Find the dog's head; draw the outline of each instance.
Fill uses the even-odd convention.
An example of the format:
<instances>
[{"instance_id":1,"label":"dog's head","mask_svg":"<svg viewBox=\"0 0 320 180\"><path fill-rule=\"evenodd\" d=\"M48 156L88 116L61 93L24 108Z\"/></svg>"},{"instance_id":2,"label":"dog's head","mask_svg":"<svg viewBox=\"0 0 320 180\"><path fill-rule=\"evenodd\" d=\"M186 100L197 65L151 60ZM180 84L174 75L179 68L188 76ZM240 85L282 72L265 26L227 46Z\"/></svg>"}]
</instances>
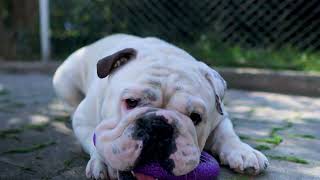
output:
<instances>
[{"instance_id":1,"label":"dog's head","mask_svg":"<svg viewBox=\"0 0 320 180\"><path fill-rule=\"evenodd\" d=\"M224 113L221 101L223 97L226 86L225 82L218 73L203 63L196 61L175 60L183 56L165 56L173 61L157 61L153 58L162 58L144 54L140 55L135 49L128 48L117 52L99 61L97 65L97 73L107 87L105 93L101 111L101 122L95 130L96 146L97 151L108 165L115 169L125 171L130 170L136 166L152 161L158 161L162 166L175 175L182 175L188 173L198 165L201 152L205 146L206 140Z\"/></svg>"}]
</instances>

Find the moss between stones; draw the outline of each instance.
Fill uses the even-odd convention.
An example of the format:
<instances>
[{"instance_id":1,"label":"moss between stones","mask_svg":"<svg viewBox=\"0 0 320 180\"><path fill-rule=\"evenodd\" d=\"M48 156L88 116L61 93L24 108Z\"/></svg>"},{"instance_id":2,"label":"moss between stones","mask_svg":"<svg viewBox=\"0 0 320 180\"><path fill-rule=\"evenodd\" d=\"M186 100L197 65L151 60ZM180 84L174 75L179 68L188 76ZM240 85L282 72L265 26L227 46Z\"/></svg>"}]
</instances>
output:
<instances>
[{"instance_id":1,"label":"moss between stones","mask_svg":"<svg viewBox=\"0 0 320 180\"><path fill-rule=\"evenodd\" d=\"M35 156L35 159L40 160L42 160L44 158L40 156Z\"/></svg>"},{"instance_id":2,"label":"moss between stones","mask_svg":"<svg viewBox=\"0 0 320 180\"><path fill-rule=\"evenodd\" d=\"M4 154L14 154L27 153L42 149L52 145L54 145L57 143L53 141L49 141L51 142L45 143L35 144L29 147L20 148L12 149L1 153Z\"/></svg>"},{"instance_id":3,"label":"moss between stones","mask_svg":"<svg viewBox=\"0 0 320 180\"><path fill-rule=\"evenodd\" d=\"M24 130L16 128L15 129L11 129L1 130L0 133L0 138L4 138L11 137L14 135L15 135L20 133Z\"/></svg>"},{"instance_id":4,"label":"moss between stones","mask_svg":"<svg viewBox=\"0 0 320 180\"><path fill-rule=\"evenodd\" d=\"M21 108L26 106L27 105L21 102L13 101L14 102L10 102L7 106L7 108Z\"/></svg>"},{"instance_id":5,"label":"moss between stones","mask_svg":"<svg viewBox=\"0 0 320 180\"><path fill-rule=\"evenodd\" d=\"M20 170L25 171L26 171L33 174L33 173L37 172L36 171L29 167L25 167L27 166L17 164L7 161L0 160L0 162L2 162L10 165L20 169Z\"/></svg>"},{"instance_id":6,"label":"moss between stones","mask_svg":"<svg viewBox=\"0 0 320 180\"><path fill-rule=\"evenodd\" d=\"M42 131L49 126L49 123L43 123L39 124L28 124L23 127L23 129L31 130Z\"/></svg>"},{"instance_id":7,"label":"moss between stones","mask_svg":"<svg viewBox=\"0 0 320 180\"><path fill-rule=\"evenodd\" d=\"M273 135L273 136L269 138L265 138L253 139L258 142L263 142L271 144L278 145L283 141L283 138L281 136L277 135Z\"/></svg>"},{"instance_id":8,"label":"moss between stones","mask_svg":"<svg viewBox=\"0 0 320 180\"><path fill-rule=\"evenodd\" d=\"M0 104L0 111L5 112L6 112L10 113L15 112L16 109L25 107L27 105L21 102L18 102L14 101L14 102L6 100L6 102L2 102L2 104Z\"/></svg>"},{"instance_id":9,"label":"moss between stones","mask_svg":"<svg viewBox=\"0 0 320 180\"><path fill-rule=\"evenodd\" d=\"M282 137L277 135L269 138L254 138L247 136L243 135L239 135L239 138L242 140L252 140L257 142L261 142L277 145L279 145L282 141L283 140Z\"/></svg>"},{"instance_id":10,"label":"moss between stones","mask_svg":"<svg viewBox=\"0 0 320 180\"><path fill-rule=\"evenodd\" d=\"M23 166L19 166L20 169L24 171L34 172L33 173L35 172L32 168Z\"/></svg>"},{"instance_id":11,"label":"moss between stones","mask_svg":"<svg viewBox=\"0 0 320 180\"><path fill-rule=\"evenodd\" d=\"M73 157L64 161L63 164L64 165L62 169L61 167L61 169L57 171L57 174L60 174L71 168L72 164L77 160L80 159L84 159L82 160L88 161L89 159L87 155L78 154Z\"/></svg>"},{"instance_id":12,"label":"moss between stones","mask_svg":"<svg viewBox=\"0 0 320 180\"><path fill-rule=\"evenodd\" d=\"M282 127L273 127L271 130L270 135L271 137L277 135L276 133L279 131L282 131L292 127L293 125L293 123L289 122L284 126Z\"/></svg>"},{"instance_id":13,"label":"moss between stones","mask_svg":"<svg viewBox=\"0 0 320 180\"><path fill-rule=\"evenodd\" d=\"M261 151L262 150L269 150L272 148L270 146L264 145L259 145L255 147L254 148Z\"/></svg>"},{"instance_id":14,"label":"moss between stones","mask_svg":"<svg viewBox=\"0 0 320 180\"><path fill-rule=\"evenodd\" d=\"M238 135L241 140L252 140L252 138L248 136L244 135Z\"/></svg>"},{"instance_id":15,"label":"moss between stones","mask_svg":"<svg viewBox=\"0 0 320 180\"><path fill-rule=\"evenodd\" d=\"M5 98L1 98L0 101L0 103L10 103L11 102L10 98L6 97Z\"/></svg>"},{"instance_id":16,"label":"moss between stones","mask_svg":"<svg viewBox=\"0 0 320 180\"><path fill-rule=\"evenodd\" d=\"M44 175L46 176L42 176L41 179L42 180L49 180L53 178L48 175Z\"/></svg>"},{"instance_id":17,"label":"moss between stones","mask_svg":"<svg viewBox=\"0 0 320 180\"><path fill-rule=\"evenodd\" d=\"M0 138L3 139L8 138L12 138L18 140L20 139L16 136L19 134L25 131L25 130L29 130L42 131L47 127L49 126L49 123L43 123L41 124L29 124L25 125L20 128L7 129L3 130L0 131Z\"/></svg>"},{"instance_id":18,"label":"moss between stones","mask_svg":"<svg viewBox=\"0 0 320 180\"><path fill-rule=\"evenodd\" d=\"M256 111L256 109L255 108L251 108L247 113L248 116L251 117L253 116Z\"/></svg>"},{"instance_id":19,"label":"moss between stones","mask_svg":"<svg viewBox=\"0 0 320 180\"><path fill-rule=\"evenodd\" d=\"M70 116L56 116L58 117L54 117L53 120L53 121L62 122L66 122L70 120Z\"/></svg>"},{"instance_id":20,"label":"moss between stones","mask_svg":"<svg viewBox=\"0 0 320 180\"><path fill-rule=\"evenodd\" d=\"M311 139L316 139L316 137L312 135L308 134L289 134L288 137L296 138L296 137L300 138Z\"/></svg>"},{"instance_id":21,"label":"moss between stones","mask_svg":"<svg viewBox=\"0 0 320 180\"><path fill-rule=\"evenodd\" d=\"M12 109L6 107L0 106L0 112L9 113L14 113L15 111L16 110Z\"/></svg>"},{"instance_id":22,"label":"moss between stones","mask_svg":"<svg viewBox=\"0 0 320 180\"><path fill-rule=\"evenodd\" d=\"M251 140L259 142L269 143L270 144L279 145L283 140L283 139L279 134L278 136L277 132L285 130L292 127L293 125L290 121L289 123L282 127L276 127L272 128L270 134L269 132L269 137L265 138L253 138L248 136L240 135L239 134L240 139L245 140Z\"/></svg>"},{"instance_id":23,"label":"moss between stones","mask_svg":"<svg viewBox=\"0 0 320 180\"><path fill-rule=\"evenodd\" d=\"M10 93L7 89L1 88L1 85L0 87L0 96L4 96L10 94Z\"/></svg>"},{"instance_id":24,"label":"moss between stones","mask_svg":"<svg viewBox=\"0 0 320 180\"><path fill-rule=\"evenodd\" d=\"M245 137L245 138L257 141L258 142L263 142L271 144L278 145L283 141L283 139L279 134L278 136L277 132L285 130L292 127L293 125L293 123L289 122L288 124L283 127L275 127L271 129L270 136L269 138L255 138ZM308 134L289 134L288 137L296 137L308 139L316 139L316 137L312 135Z\"/></svg>"},{"instance_id":25,"label":"moss between stones","mask_svg":"<svg viewBox=\"0 0 320 180\"><path fill-rule=\"evenodd\" d=\"M247 136L243 135L239 135L240 139L245 140L253 140L259 142L263 142L275 145L276 146L280 144L282 142L283 138L280 135L276 134L280 131L282 131L292 127L294 125L290 122L287 122L289 123L282 127L276 127L272 128L268 138L254 138ZM277 160L293 162L294 163L305 164L309 164L309 162L301 158L296 157L292 156L281 156L267 155L269 158ZM316 137L312 135L306 134L291 134L293 135L289 135L289 137L298 137L302 138L315 139ZM260 150L270 150L271 148L270 146L264 145L259 145L255 147L255 149Z\"/></svg>"},{"instance_id":26,"label":"moss between stones","mask_svg":"<svg viewBox=\"0 0 320 180\"><path fill-rule=\"evenodd\" d=\"M308 161L305 160L297 157L291 156L279 156L267 155L269 158L277 160L286 161L297 163L302 164L309 164Z\"/></svg>"},{"instance_id":27,"label":"moss between stones","mask_svg":"<svg viewBox=\"0 0 320 180\"><path fill-rule=\"evenodd\" d=\"M69 168L71 165L78 157L74 157L70 159L68 159L63 162L64 164L65 169Z\"/></svg>"}]
</instances>

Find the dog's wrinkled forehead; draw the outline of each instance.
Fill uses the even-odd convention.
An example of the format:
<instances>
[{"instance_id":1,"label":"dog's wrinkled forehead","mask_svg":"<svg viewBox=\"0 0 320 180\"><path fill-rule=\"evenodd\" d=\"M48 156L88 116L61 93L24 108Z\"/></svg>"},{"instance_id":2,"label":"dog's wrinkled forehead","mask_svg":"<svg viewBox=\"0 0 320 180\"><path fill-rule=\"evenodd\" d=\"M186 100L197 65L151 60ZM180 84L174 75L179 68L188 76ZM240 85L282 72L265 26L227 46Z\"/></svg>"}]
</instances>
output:
<instances>
[{"instance_id":1,"label":"dog's wrinkled forehead","mask_svg":"<svg viewBox=\"0 0 320 180\"><path fill-rule=\"evenodd\" d=\"M97 64L97 74L99 78L104 78L119 68L137 57L137 50L133 48L125 48L99 60ZM191 65L196 66L200 66L200 69L205 78L211 86L215 96L215 104L216 108L220 115L223 115L222 102L226 88L226 83L219 73L211 68L205 64L197 61L197 62ZM181 74L176 76L174 71L171 71L171 69L165 66L158 66L162 68L156 68L157 73L162 72L161 77L170 77L171 80L174 79L174 83L176 87L177 81L181 81L181 77L188 77L187 72L183 71L180 71ZM152 87L156 82L156 86L162 85L156 81L152 81ZM177 86L176 88L178 91L180 87ZM179 77L179 79L171 77ZM146 93L149 94L151 93Z\"/></svg>"}]
</instances>

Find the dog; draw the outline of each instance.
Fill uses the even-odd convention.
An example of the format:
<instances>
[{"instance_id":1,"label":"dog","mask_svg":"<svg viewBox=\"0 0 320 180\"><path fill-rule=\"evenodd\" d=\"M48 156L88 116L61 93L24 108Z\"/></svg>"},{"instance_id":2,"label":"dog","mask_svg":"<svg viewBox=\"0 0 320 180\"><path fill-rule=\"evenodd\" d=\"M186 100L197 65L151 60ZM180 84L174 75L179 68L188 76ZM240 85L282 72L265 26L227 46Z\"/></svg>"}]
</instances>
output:
<instances>
[{"instance_id":1,"label":"dog","mask_svg":"<svg viewBox=\"0 0 320 180\"><path fill-rule=\"evenodd\" d=\"M53 78L53 85L57 95L73 109L72 126L75 134L85 151L91 156L86 168L86 174L87 178L118 179L122 172L129 172L135 167L151 160L159 160L168 171L177 176L186 174L195 168L199 162L201 151L205 150L218 156L221 163L240 173L258 174L264 171L269 163L265 155L241 141L234 131L232 124L224 107L223 100L226 89L226 83L219 73L202 62L198 61L185 51L160 39L152 37L143 38L131 35L121 34L115 34L104 38L92 44L78 50L69 56L56 71Z\"/></svg>"}]
</instances>

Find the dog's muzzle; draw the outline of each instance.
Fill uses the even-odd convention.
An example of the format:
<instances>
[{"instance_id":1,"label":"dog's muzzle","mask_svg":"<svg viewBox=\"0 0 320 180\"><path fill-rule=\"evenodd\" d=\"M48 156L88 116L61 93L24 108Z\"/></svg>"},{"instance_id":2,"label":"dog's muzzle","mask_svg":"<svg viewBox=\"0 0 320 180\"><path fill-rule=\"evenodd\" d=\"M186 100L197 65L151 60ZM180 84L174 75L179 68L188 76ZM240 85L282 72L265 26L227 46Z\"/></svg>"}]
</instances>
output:
<instances>
[{"instance_id":1,"label":"dog's muzzle","mask_svg":"<svg viewBox=\"0 0 320 180\"><path fill-rule=\"evenodd\" d=\"M166 110L162 109L138 108L129 113L121 119L116 127L111 128L107 121L102 121L96 129L96 149L103 159L105 163L115 169L123 171L131 171L135 166L140 166L149 162L156 162L158 163L169 172L177 176L186 174L195 168L199 162L200 152L195 127L189 117L186 116L176 111Z\"/></svg>"},{"instance_id":2,"label":"dog's muzzle","mask_svg":"<svg viewBox=\"0 0 320 180\"><path fill-rule=\"evenodd\" d=\"M133 134L133 138L138 140L142 140L143 144L143 148L139 157L137 160L136 165L138 166L154 161L159 162L165 168L170 172L171 172L174 166L173 161L168 157L177 150L176 146L175 141L177 130L174 124L169 124L167 119L161 115L156 115L156 113L148 113L147 115L143 116L136 121L135 128Z\"/></svg>"}]
</instances>

